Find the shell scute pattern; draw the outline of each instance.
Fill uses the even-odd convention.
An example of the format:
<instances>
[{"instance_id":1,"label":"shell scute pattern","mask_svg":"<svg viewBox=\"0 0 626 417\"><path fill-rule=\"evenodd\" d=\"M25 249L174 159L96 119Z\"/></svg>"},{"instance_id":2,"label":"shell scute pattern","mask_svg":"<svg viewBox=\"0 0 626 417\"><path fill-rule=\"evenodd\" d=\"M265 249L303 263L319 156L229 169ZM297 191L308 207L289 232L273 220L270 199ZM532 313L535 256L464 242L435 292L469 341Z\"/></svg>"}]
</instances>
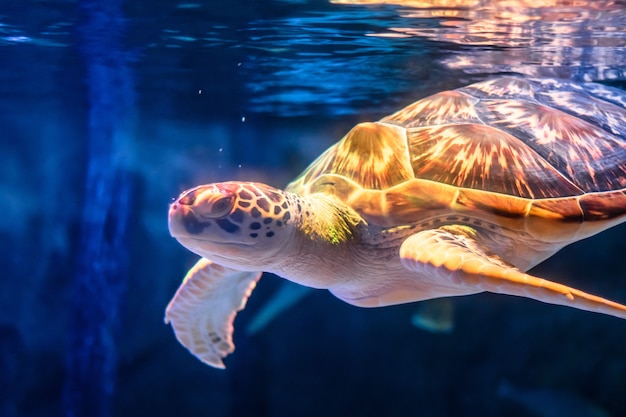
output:
<instances>
[{"instance_id":1,"label":"shell scute pattern","mask_svg":"<svg viewBox=\"0 0 626 417\"><path fill-rule=\"evenodd\" d=\"M578 188L578 192L567 191L565 182L559 191L564 195L574 195L578 193L604 191L626 187L626 143L611 133L584 120L554 108L538 103L519 101L509 101L505 103L490 101L484 103L493 119L489 121L492 125L523 139L523 143L529 151L533 151L545 161L561 173L567 180Z\"/></svg>"},{"instance_id":2,"label":"shell scute pattern","mask_svg":"<svg viewBox=\"0 0 626 417\"><path fill-rule=\"evenodd\" d=\"M421 213L442 209L433 191L421 198L421 190L432 188L431 182L445 187L444 196L460 190L482 191L473 201L480 202L480 209L511 218L532 215L572 222L618 216L625 211L620 197L597 202L592 193L618 192L626 187L626 112L619 106L621 97L617 90L593 84L578 85L556 80L533 80L505 77L426 97L377 122L358 125L339 142L328 150L291 184L288 190L298 193L327 192L345 201L370 220L389 224ZM524 213L520 214L511 202L518 198L523 200ZM490 201L489 193L498 197Z\"/></svg>"},{"instance_id":3,"label":"shell scute pattern","mask_svg":"<svg viewBox=\"0 0 626 417\"><path fill-rule=\"evenodd\" d=\"M538 200L534 201L528 213L531 216L543 218L549 220L553 220L565 223L581 223L584 219L584 211L582 211L577 197L571 197L567 198Z\"/></svg>"},{"instance_id":4,"label":"shell scute pattern","mask_svg":"<svg viewBox=\"0 0 626 417\"><path fill-rule=\"evenodd\" d=\"M516 100L534 100L536 87L528 81L523 79L507 77L495 79L473 84L459 89L458 90L478 99L486 99L495 98L505 100L513 99Z\"/></svg>"},{"instance_id":5,"label":"shell scute pattern","mask_svg":"<svg viewBox=\"0 0 626 417\"><path fill-rule=\"evenodd\" d=\"M618 108L626 108L626 96L623 92L623 90L595 83L587 83L583 85L585 90L586 91L594 96L612 103L618 106Z\"/></svg>"},{"instance_id":6,"label":"shell scute pattern","mask_svg":"<svg viewBox=\"0 0 626 417\"><path fill-rule=\"evenodd\" d=\"M416 176L460 187L477 189L528 198L547 198L561 196L565 192L571 195L582 193L574 187L550 164L536 155L531 149L518 139L507 133L489 126L474 124L463 124L435 127L430 127L411 130L409 134L413 168Z\"/></svg>"},{"instance_id":7,"label":"shell scute pattern","mask_svg":"<svg viewBox=\"0 0 626 417\"><path fill-rule=\"evenodd\" d=\"M585 220L610 220L624 214L624 207L626 207L626 191L622 190L622 191L602 193L601 198L595 198L594 194L583 195L580 199L580 205L583 211Z\"/></svg>"},{"instance_id":8,"label":"shell scute pattern","mask_svg":"<svg viewBox=\"0 0 626 417\"><path fill-rule=\"evenodd\" d=\"M604 90L592 88L588 92L558 91L544 91L538 94L539 99L544 103L552 107L575 116L618 136L622 133L620 126L626 125L626 114L621 106L626 105L626 101L622 104L609 100L615 95L603 94ZM591 94L597 94L597 97Z\"/></svg>"},{"instance_id":9,"label":"shell scute pattern","mask_svg":"<svg viewBox=\"0 0 626 417\"><path fill-rule=\"evenodd\" d=\"M323 154L301 177L305 185L324 174L338 174L354 181L362 187L369 189L385 189L415 177L408 158L409 152L404 128L374 123L363 123L354 128L339 142Z\"/></svg>"},{"instance_id":10,"label":"shell scute pattern","mask_svg":"<svg viewBox=\"0 0 626 417\"><path fill-rule=\"evenodd\" d=\"M423 126L432 126L455 123L482 123L475 109L474 105L478 103L479 99L463 93L459 91L454 90L441 92L434 95L425 100L420 100L391 115L381 119L381 122L387 123L398 124L408 128Z\"/></svg>"}]
</instances>

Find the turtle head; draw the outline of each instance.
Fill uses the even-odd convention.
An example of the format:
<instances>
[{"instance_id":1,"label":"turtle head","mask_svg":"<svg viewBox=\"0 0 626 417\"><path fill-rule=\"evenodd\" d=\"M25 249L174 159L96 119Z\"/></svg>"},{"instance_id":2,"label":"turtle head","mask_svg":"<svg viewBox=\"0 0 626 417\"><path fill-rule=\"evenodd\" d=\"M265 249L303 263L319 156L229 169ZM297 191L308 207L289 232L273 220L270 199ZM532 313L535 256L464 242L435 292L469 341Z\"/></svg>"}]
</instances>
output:
<instances>
[{"instance_id":1,"label":"turtle head","mask_svg":"<svg viewBox=\"0 0 626 417\"><path fill-rule=\"evenodd\" d=\"M189 250L218 263L240 269L258 270L267 261L274 259L276 254L288 244L293 227L289 201L285 192L260 183L226 182L195 187L182 193L171 205L169 211L169 226L170 234Z\"/></svg>"}]
</instances>

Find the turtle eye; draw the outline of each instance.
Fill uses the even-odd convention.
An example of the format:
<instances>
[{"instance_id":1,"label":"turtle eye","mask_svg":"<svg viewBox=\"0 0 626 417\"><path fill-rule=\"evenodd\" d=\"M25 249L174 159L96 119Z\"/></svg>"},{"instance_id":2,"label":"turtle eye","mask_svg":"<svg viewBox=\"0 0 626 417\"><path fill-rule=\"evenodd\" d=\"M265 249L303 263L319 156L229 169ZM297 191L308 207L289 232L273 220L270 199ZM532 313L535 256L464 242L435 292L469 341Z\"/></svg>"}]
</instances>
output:
<instances>
[{"instance_id":1,"label":"turtle eye","mask_svg":"<svg viewBox=\"0 0 626 417\"><path fill-rule=\"evenodd\" d=\"M216 218L225 216L225 215L229 214L233 206L234 200L233 195L225 195L227 196L222 196L215 200L212 204L210 210L210 217Z\"/></svg>"}]
</instances>

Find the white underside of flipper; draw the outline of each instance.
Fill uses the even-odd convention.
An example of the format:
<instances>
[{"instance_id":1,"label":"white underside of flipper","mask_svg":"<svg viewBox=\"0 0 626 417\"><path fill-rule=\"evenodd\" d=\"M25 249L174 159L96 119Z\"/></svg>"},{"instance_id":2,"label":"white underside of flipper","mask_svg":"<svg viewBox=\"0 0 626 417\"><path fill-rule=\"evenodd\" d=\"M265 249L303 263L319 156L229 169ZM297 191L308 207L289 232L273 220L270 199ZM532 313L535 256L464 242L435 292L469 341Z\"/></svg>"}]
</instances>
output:
<instances>
[{"instance_id":1,"label":"white underside of flipper","mask_svg":"<svg viewBox=\"0 0 626 417\"><path fill-rule=\"evenodd\" d=\"M445 226L440 228L421 231L407 238L400 247L400 256L402 265L432 283L435 288L439 285L476 292L485 291L531 298L542 302L567 306L588 311L596 312L626 319L626 306L564 285L527 274L514 267L494 254L482 241L480 234L471 228L462 226Z\"/></svg>"},{"instance_id":2,"label":"white underside of flipper","mask_svg":"<svg viewBox=\"0 0 626 417\"><path fill-rule=\"evenodd\" d=\"M180 287L166 309L165 322L171 324L177 338L190 352L204 363L217 368L225 368L222 359L235 350L232 338L233 330L233 322L238 311L242 310L263 272L243 272L224 267L202 258L189 270Z\"/></svg>"}]
</instances>

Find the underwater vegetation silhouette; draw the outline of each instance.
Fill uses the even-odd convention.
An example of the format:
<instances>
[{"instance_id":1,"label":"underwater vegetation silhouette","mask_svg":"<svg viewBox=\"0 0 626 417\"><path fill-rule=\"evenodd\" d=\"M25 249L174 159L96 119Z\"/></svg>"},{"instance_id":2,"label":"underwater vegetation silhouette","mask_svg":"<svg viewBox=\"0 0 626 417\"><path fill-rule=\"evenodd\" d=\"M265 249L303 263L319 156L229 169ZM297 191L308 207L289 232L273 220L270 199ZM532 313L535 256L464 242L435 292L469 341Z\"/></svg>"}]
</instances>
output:
<instances>
[{"instance_id":1,"label":"underwater vegetation silhouette","mask_svg":"<svg viewBox=\"0 0 626 417\"><path fill-rule=\"evenodd\" d=\"M72 290L70 338L66 359L66 377L63 391L65 415L104 417L111 415L111 403L114 391L118 365L118 340L120 329L120 317L128 282L129 228L133 183L123 156L125 149L133 136L132 117L135 102L134 85L129 64L131 56L123 50L125 26L122 16L122 0L82 0L79 5L84 17L79 30L81 37L81 51L86 67L88 86L87 174L84 193L87 197L83 206L80 227L80 253Z\"/></svg>"}]
</instances>

